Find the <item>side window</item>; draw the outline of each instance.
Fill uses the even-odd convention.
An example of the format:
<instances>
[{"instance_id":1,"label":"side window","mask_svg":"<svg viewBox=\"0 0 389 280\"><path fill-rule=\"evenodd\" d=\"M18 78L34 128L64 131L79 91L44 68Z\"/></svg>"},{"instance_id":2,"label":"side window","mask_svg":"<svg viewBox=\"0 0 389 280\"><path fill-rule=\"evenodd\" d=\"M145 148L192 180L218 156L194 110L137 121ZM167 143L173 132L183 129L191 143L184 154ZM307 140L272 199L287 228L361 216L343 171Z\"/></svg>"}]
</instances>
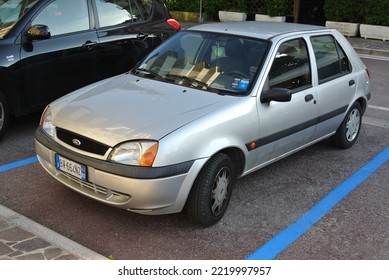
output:
<instances>
[{"instance_id":1,"label":"side window","mask_svg":"<svg viewBox=\"0 0 389 280\"><path fill-rule=\"evenodd\" d=\"M277 53L269 73L269 83L270 89L275 87L286 88L297 91L311 85L311 74L310 65L306 43L304 39L300 38L282 43L277 51Z\"/></svg>"},{"instance_id":2,"label":"side window","mask_svg":"<svg viewBox=\"0 0 389 280\"><path fill-rule=\"evenodd\" d=\"M88 30L90 28L88 11L87 0L57 0L52 2L43 9L32 22L32 25L39 24L43 24L48 26L50 30L52 36L75 32Z\"/></svg>"},{"instance_id":3,"label":"side window","mask_svg":"<svg viewBox=\"0 0 389 280\"><path fill-rule=\"evenodd\" d=\"M98 13L98 16L100 27L114 26L129 22L136 22L143 21L143 18L139 9L139 7L135 2L135 0L95 0L96 5Z\"/></svg>"},{"instance_id":4,"label":"side window","mask_svg":"<svg viewBox=\"0 0 389 280\"><path fill-rule=\"evenodd\" d=\"M144 20L148 20L151 16L153 4L153 0L136 0L139 6L140 10L143 15ZM131 0L133 1L135 0Z\"/></svg>"},{"instance_id":5,"label":"side window","mask_svg":"<svg viewBox=\"0 0 389 280\"><path fill-rule=\"evenodd\" d=\"M351 66L349 60L344 52L340 46L336 41L333 36L329 35L321 36L312 37L311 40L316 60L318 71L319 83L322 83L341 75L344 75L351 72Z\"/></svg>"}]
</instances>

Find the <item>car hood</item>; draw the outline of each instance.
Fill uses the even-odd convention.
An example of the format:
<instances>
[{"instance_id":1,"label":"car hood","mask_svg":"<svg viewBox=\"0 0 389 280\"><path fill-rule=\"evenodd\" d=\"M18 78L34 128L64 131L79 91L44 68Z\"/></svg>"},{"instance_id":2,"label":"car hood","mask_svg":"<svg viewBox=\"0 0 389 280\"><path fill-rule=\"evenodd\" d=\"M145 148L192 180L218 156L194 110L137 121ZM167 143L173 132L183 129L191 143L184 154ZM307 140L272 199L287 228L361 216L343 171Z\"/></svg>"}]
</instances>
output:
<instances>
[{"instance_id":1,"label":"car hood","mask_svg":"<svg viewBox=\"0 0 389 280\"><path fill-rule=\"evenodd\" d=\"M231 102L234 98L227 96L221 96L217 94L147 79L135 77L130 74L123 74L91 85L66 96L58 100L50 105L53 117L53 125L93 139L110 146L126 141L136 139L148 139L159 140L180 127L214 111L227 102Z\"/></svg>"}]
</instances>

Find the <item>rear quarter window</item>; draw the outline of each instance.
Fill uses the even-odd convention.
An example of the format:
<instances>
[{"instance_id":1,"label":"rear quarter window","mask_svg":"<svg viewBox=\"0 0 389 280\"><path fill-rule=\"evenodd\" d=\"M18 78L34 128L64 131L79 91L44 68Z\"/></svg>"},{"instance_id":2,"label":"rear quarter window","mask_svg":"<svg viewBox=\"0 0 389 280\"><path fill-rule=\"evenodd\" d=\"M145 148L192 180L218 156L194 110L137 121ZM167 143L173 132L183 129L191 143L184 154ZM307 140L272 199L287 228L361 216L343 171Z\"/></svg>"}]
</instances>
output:
<instances>
[{"instance_id":1,"label":"rear quarter window","mask_svg":"<svg viewBox=\"0 0 389 280\"><path fill-rule=\"evenodd\" d=\"M152 9L152 0L115 0L111 1L95 0L96 5L98 12L98 16L100 27L113 26L131 22L141 22L149 19L151 15Z\"/></svg>"},{"instance_id":2,"label":"rear quarter window","mask_svg":"<svg viewBox=\"0 0 389 280\"><path fill-rule=\"evenodd\" d=\"M325 35L319 36L311 37L311 41L315 56L316 60L318 75L319 79L319 83L323 83L330 80L340 76L345 75L351 72L351 65L349 60L346 54L334 37L331 35Z\"/></svg>"}]
</instances>

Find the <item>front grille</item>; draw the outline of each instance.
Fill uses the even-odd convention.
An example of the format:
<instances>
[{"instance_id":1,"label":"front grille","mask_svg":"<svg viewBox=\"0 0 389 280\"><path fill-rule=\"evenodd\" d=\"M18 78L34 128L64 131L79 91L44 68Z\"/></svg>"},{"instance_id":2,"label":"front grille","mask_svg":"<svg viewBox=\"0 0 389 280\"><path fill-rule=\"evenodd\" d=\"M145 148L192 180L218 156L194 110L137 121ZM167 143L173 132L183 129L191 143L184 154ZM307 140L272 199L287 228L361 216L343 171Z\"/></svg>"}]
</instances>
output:
<instances>
[{"instance_id":1,"label":"front grille","mask_svg":"<svg viewBox=\"0 0 389 280\"><path fill-rule=\"evenodd\" d=\"M56 128L57 135L58 139L59 139L69 145L78 149L91 153L101 155L105 155L105 154L109 148L109 146L105 145L93 140L83 136L74 133L60 128Z\"/></svg>"},{"instance_id":2,"label":"front grille","mask_svg":"<svg viewBox=\"0 0 389 280\"><path fill-rule=\"evenodd\" d=\"M101 186L99 186L90 182L85 182L78 179L68 174L58 171L58 173L62 175L62 181L66 179L69 183L67 185L85 194L101 201L107 202L107 203L118 206L123 205L127 203L131 200L131 196L127 194L111 190Z\"/></svg>"}]
</instances>

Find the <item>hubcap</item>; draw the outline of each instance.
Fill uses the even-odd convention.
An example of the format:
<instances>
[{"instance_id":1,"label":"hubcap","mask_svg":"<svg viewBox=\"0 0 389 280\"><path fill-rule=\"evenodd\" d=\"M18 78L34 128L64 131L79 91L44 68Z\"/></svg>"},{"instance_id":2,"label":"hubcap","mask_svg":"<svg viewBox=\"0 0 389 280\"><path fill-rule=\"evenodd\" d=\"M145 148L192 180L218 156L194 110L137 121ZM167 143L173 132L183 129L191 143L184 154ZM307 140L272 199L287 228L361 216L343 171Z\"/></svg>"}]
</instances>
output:
<instances>
[{"instance_id":1,"label":"hubcap","mask_svg":"<svg viewBox=\"0 0 389 280\"><path fill-rule=\"evenodd\" d=\"M350 113L346 126L346 136L347 140L351 142L352 141L355 139L358 134L359 129L360 125L360 115L359 110L355 109Z\"/></svg>"},{"instance_id":2,"label":"hubcap","mask_svg":"<svg viewBox=\"0 0 389 280\"><path fill-rule=\"evenodd\" d=\"M220 170L216 177L214 182L214 186L211 194L212 212L212 214L217 215L219 215L223 210L223 204L227 198L228 196L228 187L230 183L231 179L231 174L229 169L225 167L224 168Z\"/></svg>"}]
</instances>

